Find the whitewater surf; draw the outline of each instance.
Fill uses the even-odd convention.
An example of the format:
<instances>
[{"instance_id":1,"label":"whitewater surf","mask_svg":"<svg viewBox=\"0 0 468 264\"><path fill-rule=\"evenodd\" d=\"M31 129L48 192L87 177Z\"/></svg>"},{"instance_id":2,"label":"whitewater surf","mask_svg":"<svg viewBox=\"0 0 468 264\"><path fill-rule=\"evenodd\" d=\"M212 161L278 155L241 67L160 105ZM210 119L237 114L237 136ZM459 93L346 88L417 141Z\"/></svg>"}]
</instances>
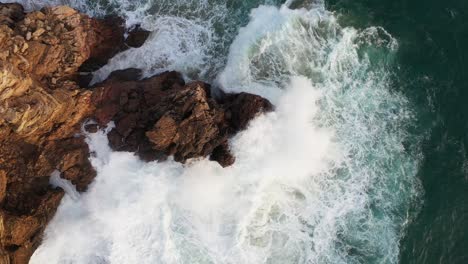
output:
<instances>
[{"instance_id":1,"label":"whitewater surf","mask_svg":"<svg viewBox=\"0 0 468 264\"><path fill-rule=\"evenodd\" d=\"M179 70L188 79L202 79L213 83L227 92L245 91L266 97L276 106L276 111L257 117L248 128L229 141L237 162L232 167L224 168L207 159L190 160L186 165L172 161L144 163L131 153L112 152L108 146L106 131L87 135L87 141L93 154L90 158L98 174L87 192L79 194L64 182L54 182L68 191L54 218L47 227L42 244L29 263L335 263L398 263L399 244L411 215L407 212L417 203L421 191L416 175L420 159L419 150L405 148L405 142L418 140L407 129L415 119L411 104L403 95L391 89L390 80L393 59L399 44L384 28L372 27L361 29L340 26L336 14L328 12L321 1L282 4L274 1L250 1L242 4L220 1L198 1L180 0L175 2L163 1L64 1L22 1L28 8L37 8L43 5L64 3L96 16L112 11L126 18L128 27L138 23L153 33L142 48L130 49L118 55L96 73L94 82L102 80L113 70L134 67L143 69L146 76L167 70Z\"/></svg>"}]
</instances>

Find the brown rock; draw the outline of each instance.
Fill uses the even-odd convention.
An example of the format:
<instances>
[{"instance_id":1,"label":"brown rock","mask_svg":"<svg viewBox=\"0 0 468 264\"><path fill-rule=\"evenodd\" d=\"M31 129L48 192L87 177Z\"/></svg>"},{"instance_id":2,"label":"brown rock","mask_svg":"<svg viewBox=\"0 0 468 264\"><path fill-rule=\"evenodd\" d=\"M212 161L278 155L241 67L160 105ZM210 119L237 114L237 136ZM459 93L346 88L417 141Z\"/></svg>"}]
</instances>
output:
<instances>
[{"instance_id":1,"label":"brown rock","mask_svg":"<svg viewBox=\"0 0 468 264\"><path fill-rule=\"evenodd\" d=\"M29 13L24 16L22 7L16 4L0 4L0 208L0 263L27 263L31 255L40 242L42 232L58 206L63 195L63 191L50 187L49 180L51 173L56 170L60 171L62 177L71 181L79 191L84 191L96 174L88 160L89 150L82 137L76 136L84 119L92 115L94 108L92 104L92 91L79 88L75 82L78 68L90 58L105 61L117 52L116 44L123 43L123 32L120 24L91 18L67 7L44 8L42 12L37 11Z\"/></svg>"},{"instance_id":2,"label":"brown rock","mask_svg":"<svg viewBox=\"0 0 468 264\"><path fill-rule=\"evenodd\" d=\"M173 155L176 161L184 162L187 159L206 156L210 154L216 146L225 140L227 135L223 118L223 109L211 98L207 94L207 89L206 84L199 82L189 84L182 89L164 99L162 107L157 109L157 115L162 115L150 131L146 132L146 135L153 144L153 149L163 153Z\"/></svg>"},{"instance_id":3,"label":"brown rock","mask_svg":"<svg viewBox=\"0 0 468 264\"><path fill-rule=\"evenodd\" d=\"M35 170L41 174L49 175L49 171L59 170L62 174L62 178L69 180L75 186L78 191L85 191L88 185L91 183L95 176L95 172L88 160L89 154L88 146L84 141L82 137L72 137L63 139L47 142L40 156L36 161Z\"/></svg>"},{"instance_id":4,"label":"brown rock","mask_svg":"<svg viewBox=\"0 0 468 264\"><path fill-rule=\"evenodd\" d=\"M100 125L104 125L113 120L116 126L108 135L111 147L116 150L137 152L144 160L164 159L168 156L173 155L176 161L184 162L188 159L207 156L211 154L211 159L217 161L223 166L228 166L234 163L235 159L229 152L227 141L229 136L246 127L249 121L262 112L272 110L272 105L264 98L247 93L223 95L218 102L212 98L210 86L202 82L193 82L185 85L180 73L168 72L139 81L139 71L134 69L115 71L106 82L97 85L97 91L94 95L93 100L97 107L95 118Z\"/></svg>"},{"instance_id":5,"label":"brown rock","mask_svg":"<svg viewBox=\"0 0 468 264\"><path fill-rule=\"evenodd\" d=\"M31 35L36 38L37 38L41 36L45 31L45 29L43 28L39 28Z\"/></svg>"},{"instance_id":6,"label":"brown rock","mask_svg":"<svg viewBox=\"0 0 468 264\"><path fill-rule=\"evenodd\" d=\"M181 74L174 72L167 72L157 76L139 81L132 80L140 78L140 71L133 69L113 72L107 80L101 84L96 85L93 101L97 108L95 114L95 118L100 126L104 126L111 121L114 121L116 126L108 135L110 144L115 150L126 151L137 151L144 160L152 160L162 158L162 154L158 151L152 149L149 139L145 136L145 132L151 129L157 120L157 108L165 97L182 87L184 84Z\"/></svg>"},{"instance_id":7,"label":"brown rock","mask_svg":"<svg viewBox=\"0 0 468 264\"><path fill-rule=\"evenodd\" d=\"M59 190L50 190L48 193L38 199L40 205L35 211L28 215L16 215L6 211L0 211L3 220L0 223L0 228L2 236L2 249L1 253L4 262L0 263L16 263L20 264L29 262L29 259L34 251L39 245L41 240L41 235L44 230L46 225L54 214L63 196L63 191Z\"/></svg>"},{"instance_id":8,"label":"brown rock","mask_svg":"<svg viewBox=\"0 0 468 264\"><path fill-rule=\"evenodd\" d=\"M87 35L86 41L92 43L90 50L91 52L89 58L81 66L80 71L86 71L85 68L92 68L94 71L106 64L109 59L122 50L124 43L124 20L116 16L106 16L103 20L91 19L90 28L93 29L93 33Z\"/></svg>"}]
</instances>

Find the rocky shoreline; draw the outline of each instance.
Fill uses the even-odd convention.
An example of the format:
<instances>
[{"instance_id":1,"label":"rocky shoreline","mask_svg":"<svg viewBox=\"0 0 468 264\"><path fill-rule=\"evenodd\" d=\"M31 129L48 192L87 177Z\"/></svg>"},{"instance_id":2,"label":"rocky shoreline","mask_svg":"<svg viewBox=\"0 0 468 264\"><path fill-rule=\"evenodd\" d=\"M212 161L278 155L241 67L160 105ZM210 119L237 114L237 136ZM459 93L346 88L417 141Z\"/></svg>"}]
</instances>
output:
<instances>
[{"instance_id":1,"label":"rocky shoreline","mask_svg":"<svg viewBox=\"0 0 468 264\"><path fill-rule=\"evenodd\" d=\"M49 183L50 175L56 170L60 171L61 177L71 181L81 193L93 180L96 174L88 159L89 150L81 131L82 123L92 120L85 128L91 133L105 127L113 120L115 127L107 134L113 150L134 152L146 161L165 160L169 156L182 163L191 158L209 157L224 166L232 165L235 159L229 151L228 139L246 126L258 113L272 110L272 105L266 99L250 94L224 94L220 91L215 98L209 84L198 81L186 83L181 74L176 72L166 72L142 80L139 69L128 69L114 72L103 82L89 87L91 72L102 66L113 56L124 49L141 46L150 33L137 27L126 39L122 19L115 17L96 19L65 6L53 7L26 13L20 4L0 4L0 244L0 263L26 263L40 243L43 231L55 212L64 194L63 190L52 187Z\"/></svg>"}]
</instances>

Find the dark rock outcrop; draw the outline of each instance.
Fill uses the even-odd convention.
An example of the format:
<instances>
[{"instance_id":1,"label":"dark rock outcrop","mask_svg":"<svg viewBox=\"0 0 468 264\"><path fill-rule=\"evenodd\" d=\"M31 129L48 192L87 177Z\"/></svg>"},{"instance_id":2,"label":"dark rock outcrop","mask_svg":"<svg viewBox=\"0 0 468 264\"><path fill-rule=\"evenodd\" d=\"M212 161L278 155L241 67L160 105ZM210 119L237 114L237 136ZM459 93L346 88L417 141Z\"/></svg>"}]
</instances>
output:
<instances>
[{"instance_id":1,"label":"dark rock outcrop","mask_svg":"<svg viewBox=\"0 0 468 264\"><path fill-rule=\"evenodd\" d=\"M111 121L115 121L115 128L111 130L108 136L111 147L116 150L137 152L144 160L159 160L164 159L168 156L174 156L175 161L184 162L188 159L211 155L211 159L218 161L222 166L229 166L234 162L234 158L229 151L227 141L229 137L241 129L245 129L249 121L258 114L272 109L272 105L265 99L258 96L246 93L223 95L221 100L216 101L211 95L210 85L203 82L193 82L186 84L180 74L176 72L167 72L142 80L136 80L140 76L135 68L112 73L109 79L102 84L98 84L93 99L97 108L95 118L101 127Z\"/></svg>"},{"instance_id":2,"label":"dark rock outcrop","mask_svg":"<svg viewBox=\"0 0 468 264\"><path fill-rule=\"evenodd\" d=\"M111 121L114 121L116 126L108 135L111 147L116 150L125 151L138 152L143 159L148 160L153 160L161 157L153 150L149 141L145 135L146 131L150 130L155 121L154 114L162 99L169 94L172 89L176 89L183 86L185 83L180 74L175 72L169 72L159 76L139 81L135 80L140 76L139 70L130 69L128 70L115 72L111 74L108 80L101 84L96 85L95 92L93 96L93 102L96 106L95 118L100 126L104 126Z\"/></svg>"},{"instance_id":3,"label":"dark rock outcrop","mask_svg":"<svg viewBox=\"0 0 468 264\"><path fill-rule=\"evenodd\" d=\"M230 166L235 163L235 158L231 153L230 151L228 141L227 143L226 141L221 144L217 146L213 149L213 151L210 156L210 160L217 161L221 166L226 167Z\"/></svg>"},{"instance_id":4,"label":"dark rock outcrop","mask_svg":"<svg viewBox=\"0 0 468 264\"><path fill-rule=\"evenodd\" d=\"M226 141L227 137L228 129L226 125L223 110L210 95L209 85L201 82L193 82L165 97L160 103L160 107L156 108L154 115L156 121L150 130L145 133L152 144L152 148L167 155L174 155L175 161L185 162L187 159L207 156L213 152L214 148Z\"/></svg>"},{"instance_id":5,"label":"dark rock outcrop","mask_svg":"<svg viewBox=\"0 0 468 264\"><path fill-rule=\"evenodd\" d=\"M125 39L125 44L130 47L136 48L140 47L145 43L151 32L143 29L140 25L136 25L128 34L128 36L126 40Z\"/></svg>"},{"instance_id":6,"label":"dark rock outcrop","mask_svg":"<svg viewBox=\"0 0 468 264\"><path fill-rule=\"evenodd\" d=\"M236 132L245 129L250 121L256 117L259 113L272 111L273 107L271 103L267 100L259 96L243 92L238 94L231 94L223 95L220 100L224 107L230 127Z\"/></svg>"}]
</instances>

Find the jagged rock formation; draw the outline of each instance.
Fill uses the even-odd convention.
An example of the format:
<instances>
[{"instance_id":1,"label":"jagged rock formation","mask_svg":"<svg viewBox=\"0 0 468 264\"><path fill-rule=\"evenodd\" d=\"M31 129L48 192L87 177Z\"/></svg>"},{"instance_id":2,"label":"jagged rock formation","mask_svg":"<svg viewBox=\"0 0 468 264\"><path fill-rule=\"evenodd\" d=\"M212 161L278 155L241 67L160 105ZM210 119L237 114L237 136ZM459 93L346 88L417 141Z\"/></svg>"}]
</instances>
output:
<instances>
[{"instance_id":1,"label":"jagged rock formation","mask_svg":"<svg viewBox=\"0 0 468 264\"><path fill-rule=\"evenodd\" d=\"M105 64L115 53L129 47L141 46L150 33L137 27L125 41L122 20L113 16L102 20L91 18L65 6L49 8L25 14L20 4L0 4L0 263L27 263L31 255L40 243L43 230L54 214L64 194L61 189L51 187L49 183L50 175L57 170L63 178L70 180L79 191L85 191L96 174L88 159L89 151L80 130L84 120L92 118L98 123L86 125L87 131L94 132L114 120L115 126L108 135L110 144L115 150L136 152L144 160L163 160L172 154L176 161L184 162L188 159L209 156L224 166L230 166L235 160L229 151L228 138L245 127L258 113L271 110L272 106L266 99L250 94L223 94L215 100L211 93L211 86L202 82L193 82L186 84L180 73L168 72L141 80L141 72L135 68L114 72L106 81L93 87L87 87L89 72Z\"/></svg>"},{"instance_id":2,"label":"jagged rock formation","mask_svg":"<svg viewBox=\"0 0 468 264\"><path fill-rule=\"evenodd\" d=\"M27 263L31 255L40 242L40 236L45 226L53 215L63 195L63 191L49 187L49 176L55 170L59 170L64 178L71 180L82 192L92 180L95 173L88 160L88 149L82 137L75 136L84 118L91 116L94 110L91 100L92 91L82 90L74 81L79 67L90 58L105 61L116 53L115 44L123 41L122 30L118 25L106 21L93 19L67 7L46 8L42 10L24 14L21 6L17 4L0 4L0 206L0 263Z\"/></svg>"},{"instance_id":3,"label":"jagged rock formation","mask_svg":"<svg viewBox=\"0 0 468 264\"><path fill-rule=\"evenodd\" d=\"M266 99L248 93L222 95L222 100L216 101L211 95L210 85L202 82L193 82L186 84L180 74L176 72L166 72L156 76L138 81L140 75L138 70L134 69L114 72L107 81L97 86L93 99L97 109L94 117L102 127L111 121L115 121L115 127L108 135L111 147L116 150L137 152L143 159L148 160L164 159L168 156L174 156L175 161L184 162L189 158L204 157L213 153L210 158L217 161L223 166L230 166L234 161L234 157L229 153L227 141L230 136L247 126L248 121L254 118L258 113L271 110L272 106Z\"/></svg>"}]
</instances>

